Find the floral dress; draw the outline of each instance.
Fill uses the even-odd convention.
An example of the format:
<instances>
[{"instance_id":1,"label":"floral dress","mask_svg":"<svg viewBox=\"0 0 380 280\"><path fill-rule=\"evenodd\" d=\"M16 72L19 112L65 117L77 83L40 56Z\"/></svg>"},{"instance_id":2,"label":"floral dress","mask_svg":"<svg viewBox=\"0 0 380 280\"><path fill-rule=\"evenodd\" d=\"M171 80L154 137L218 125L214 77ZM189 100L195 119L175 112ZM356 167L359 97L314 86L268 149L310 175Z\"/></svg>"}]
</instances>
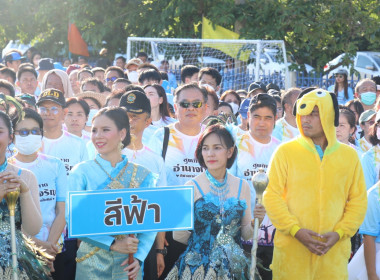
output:
<instances>
[{"instance_id":1,"label":"floral dress","mask_svg":"<svg viewBox=\"0 0 380 280\"><path fill-rule=\"evenodd\" d=\"M248 279L249 271L249 260L245 257L244 252L240 245L241 233L240 228L245 209L247 208L246 201L239 199L242 185L241 179L237 197L233 197L227 198L224 202L224 213L222 219L220 216L220 204L218 196L210 192L205 195L195 180L193 180L202 195L202 197L195 202L194 207L195 214L194 229L189 239L187 248L168 275L166 279L240 279Z\"/></svg>"}]
</instances>

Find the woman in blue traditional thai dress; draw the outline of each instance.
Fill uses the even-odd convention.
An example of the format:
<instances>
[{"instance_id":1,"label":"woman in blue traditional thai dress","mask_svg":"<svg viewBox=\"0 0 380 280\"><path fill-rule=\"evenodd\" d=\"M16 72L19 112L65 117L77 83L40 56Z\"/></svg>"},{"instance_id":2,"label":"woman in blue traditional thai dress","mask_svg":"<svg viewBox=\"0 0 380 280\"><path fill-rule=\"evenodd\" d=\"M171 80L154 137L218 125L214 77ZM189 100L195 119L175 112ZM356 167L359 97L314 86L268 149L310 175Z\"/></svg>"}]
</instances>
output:
<instances>
[{"instance_id":1,"label":"woman in blue traditional thai dress","mask_svg":"<svg viewBox=\"0 0 380 280\"><path fill-rule=\"evenodd\" d=\"M49 271L43 268L32 252L28 250L22 234L21 227L24 233L30 236L36 235L39 231L42 225L42 217L40 211L39 194L37 181L33 173L29 171L7 163L6 155L6 150L12 141L13 132L11 120L4 112L0 111L0 279L4 280L9 279L13 279L12 254L11 245L10 214L6 202L4 198L7 193L19 190L20 194L16 204L15 213L16 239L18 266L18 279L48 279L45 272Z\"/></svg>"},{"instance_id":2,"label":"woman in blue traditional thai dress","mask_svg":"<svg viewBox=\"0 0 380 280\"><path fill-rule=\"evenodd\" d=\"M155 187L155 176L149 171L141 166L131 163L121 152L122 147L128 145L130 141L130 133L128 116L124 109L114 107L101 109L94 118L92 124L92 141L98 153L95 159L80 163L73 168L69 176L69 190L75 191L148 187ZM141 233L135 237L125 236L106 236L83 238L77 253L76 279L113 279L141 279L141 272L140 265L144 260L153 244L156 233ZM128 254L134 254L134 262L128 266Z\"/></svg>"},{"instance_id":3,"label":"woman in blue traditional thai dress","mask_svg":"<svg viewBox=\"0 0 380 280\"><path fill-rule=\"evenodd\" d=\"M221 124L216 124L206 128L199 140L196 152L196 156L201 166L208 169L188 183L194 186L194 208L195 214L194 229L189 238L184 232L175 232L174 237L177 241L185 242L188 237L188 246L168 275L166 279L249 279L249 261L245 256L240 244L241 237L246 240L252 238L253 230L251 223L250 190L247 182L228 173L227 169L233 164L237 153L233 137Z\"/></svg>"}]
</instances>

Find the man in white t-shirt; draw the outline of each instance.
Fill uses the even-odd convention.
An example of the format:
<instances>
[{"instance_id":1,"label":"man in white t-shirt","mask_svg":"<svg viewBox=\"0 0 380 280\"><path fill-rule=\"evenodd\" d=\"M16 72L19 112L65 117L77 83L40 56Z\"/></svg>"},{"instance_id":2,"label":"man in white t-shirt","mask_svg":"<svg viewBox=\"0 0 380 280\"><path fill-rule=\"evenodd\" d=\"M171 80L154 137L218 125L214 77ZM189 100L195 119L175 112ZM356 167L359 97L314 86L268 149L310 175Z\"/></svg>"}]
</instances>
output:
<instances>
[{"instance_id":1,"label":"man in white t-shirt","mask_svg":"<svg viewBox=\"0 0 380 280\"><path fill-rule=\"evenodd\" d=\"M282 97L281 101L284 113L284 117L277 121L272 135L273 136L282 142L286 142L294 138L299 135L299 131L296 122L296 118L293 114L293 110L294 104L297 98L301 91L301 89L297 88L290 88Z\"/></svg>"},{"instance_id":2,"label":"man in white t-shirt","mask_svg":"<svg viewBox=\"0 0 380 280\"><path fill-rule=\"evenodd\" d=\"M142 140L144 131L148 127L149 127L152 120L151 115L151 108L149 100L146 95L137 90L132 90L123 95L120 100L120 107L124 107L127 111L130 126L131 138L131 143L123 149L122 153L132 162L142 165L158 176L157 186L167 186L166 177L166 172L164 162L162 156L157 154L143 144ZM157 261L156 257L161 257L163 254L156 254L157 243L164 243L157 241L144 261L144 279L157 279ZM164 239L165 232L160 234L158 238ZM163 257L159 261L163 262Z\"/></svg>"},{"instance_id":3,"label":"man in white t-shirt","mask_svg":"<svg viewBox=\"0 0 380 280\"><path fill-rule=\"evenodd\" d=\"M67 173L77 164L88 159L85 143L81 138L67 132L63 130L62 125L65 114L65 99L61 91L53 89L47 89L42 92L36 104L39 112L43 120L44 128L44 132L43 143L41 151L42 153L56 157L60 159L64 163Z\"/></svg>"},{"instance_id":4,"label":"man in white t-shirt","mask_svg":"<svg viewBox=\"0 0 380 280\"><path fill-rule=\"evenodd\" d=\"M165 148L167 148L166 153L163 154L163 147L165 131L164 127L157 130L151 139L150 146L158 155L164 155L168 186L183 185L194 177L204 171L195 157L195 152L198 141L203 129L201 124L206 114L207 104L207 92L201 90L197 84L187 84L177 88L175 92L174 103L175 111L177 115L178 121L169 125L169 135L168 142ZM167 234L166 237L169 244L168 254L165 258L165 269L160 279L164 278L170 270L186 246L173 240L171 234ZM164 250L164 240L162 237L156 248L160 250ZM158 250L157 259L162 258Z\"/></svg>"},{"instance_id":5,"label":"man in white t-shirt","mask_svg":"<svg viewBox=\"0 0 380 280\"><path fill-rule=\"evenodd\" d=\"M77 164L88 159L88 156L85 143L80 137L71 134L63 130L62 126L64 119L66 102L63 94L61 91L54 89L45 89L40 95L37 103L38 111L43 120L44 134L41 153L59 158L65 166L67 175L71 169ZM75 270L76 264L75 260L77 248L77 240L66 238L65 243L66 251L63 252L65 261L65 269L66 275L71 277L75 275Z\"/></svg>"},{"instance_id":6,"label":"man in white t-shirt","mask_svg":"<svg viewBox=\"0 0 380 280\"><path fill-rule=\"evenodd\" d=\"M277 108L276 100L268 94L260 93L252 98L249 106L248 115L249 131L240 136L236 141L236 145L238 149L238 155L234 165L230 168L231 173L248 181L251 189L251 209L255 209L256 199L256 193L252 185L251 178L260 168L266 171L273 153L280 143L280 141L271 136L275 123ZM266 214L260 227L258 241L259 246L258 251L258 255L263 262L263 265L268 268L271 262L271 258L273 253L273 242L274 228ZM260 274L267 279L270 275L264 270L260 270Z\"/></svg>"}]
</instances>

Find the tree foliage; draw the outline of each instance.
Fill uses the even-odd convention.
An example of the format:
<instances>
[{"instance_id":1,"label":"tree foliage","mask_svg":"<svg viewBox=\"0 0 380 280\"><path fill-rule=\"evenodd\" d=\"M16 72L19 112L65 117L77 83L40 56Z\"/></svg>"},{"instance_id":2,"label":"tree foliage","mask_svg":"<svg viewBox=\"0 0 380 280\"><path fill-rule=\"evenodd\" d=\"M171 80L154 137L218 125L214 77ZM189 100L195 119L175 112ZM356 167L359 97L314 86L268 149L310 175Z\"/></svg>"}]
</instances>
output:
<instances>
[{"instance_id":1,"label":"tree foliage","mask_svg":"<svg viewBox=\"0 0 380 280\"><path fill-rule=\"evenodd\" d=\"M380 7L377 0L321 0L317 1L297 0L269 0L265 1L251 0L194 0L190 1L176 0L108 0L101 1L83 0L0 0L0 47L6 45L8 41L17 39L34 45L49 56L68 55L67 28L69 23L75 23L81 31L84 39L97 51L105 45L111 53L120 52L124 53L128 36L183 38L201 38L201 26L202 16L206 16L214 23L232 30L238 28L242 38L251 39L283 39L290 55L299 63L308 63L320 69L328 61L343 52L351 54L358 50L380 50Z\"/></svg>"}]
</instances>

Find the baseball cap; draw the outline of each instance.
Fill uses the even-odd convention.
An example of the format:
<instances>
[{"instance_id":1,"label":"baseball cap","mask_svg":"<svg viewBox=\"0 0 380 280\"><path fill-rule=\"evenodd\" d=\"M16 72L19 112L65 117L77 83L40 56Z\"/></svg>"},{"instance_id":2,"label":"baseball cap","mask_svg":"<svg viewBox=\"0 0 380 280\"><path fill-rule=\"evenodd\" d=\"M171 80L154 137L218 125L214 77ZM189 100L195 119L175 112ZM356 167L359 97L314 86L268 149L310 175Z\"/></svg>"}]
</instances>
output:
<instances>
[{"instance_id":1,"label":"baseball cap","mask_svg":"<svg viewBox=\"0 0 380 280\"><path fill-rule=\"evenodd\" d=\"M137 58L132 58L134 59L129 60L126 65L125 68L127 68L131 65L136 65L138 66L142 64L143 63L141 59Z\"/></svg>"},{"instance_id":2,"label":"baseball cap","mask_svg":"<svg viewBox=\"0 0 380 280\"><path fill-rule=\"evenodd\" d=\"M131 90L133 91L129 91L122 96L120 100L119 106L125 108L128 112L137 114L141 114L145 112L150 114L151 113L151 109L150 102L146 95L136 90Z\"/></svg>"},{"instance_id":3,"label":"baseball cap","mask_svg":"<svg viewBox=\"0 0 380 280\"><path fill-rule=\"evenodd\" d=\"M249 108L250 100L252 99L245 99L242 103L240 107L239 112L241 116L243 119L247 119L247 113Z\"/></svg>"},{"instance_id":4,"label":"baseball cap","mask_svg":"<svg viewBox=\"0 0 380 280\"><path fill-rule=\"evenodd\" d=\"M376 115L376 110L370 109L365 111L360 115L359 119L359 123L363 123L368 121L375 115ZM378 117L376 116L376 120Z\"/></svg>"},{"instance_id":5,"label":"baseball cap","mask_svg":"<svg viewBox=\"0 0 380 280\"><path fill-rule=\"evenodd\" d=\"M344 69L338 69L337 72L336 71L334 75L344 75L348 76L348 71Z\"/></svg>"},{"instance_id":6,"label":"baseball cap","mask_svg":"<svg viewBox=\"0 0 380 280\"><path fill-rule=\"evenodd\" d=\"M46 101L50 101L54 102L63 107L65 107L66 103L64 96L64 95L61 91L54 89L45 89L40 95L36 104L38 107L42 102Z\"/></svg>"},{"instance_id":7,"label":"baseball cap","mask_svg":"<svg viewBox=\"0 0 380 280\"><path fill-rule=\"evenodd\" d=\"M21 56L18 52L12 52L8 54L3 57L4 62L9 62L17 60L22 60L26 57Z\"/></svg>"},{"instance_id":8,"label":"baseball cap","mask_svg":"<svg viewBox=\"0 0 380 280\"><path fill-rule=\"evenodd\" d=\"M375 122L376 122L380 121L380 111L378 111L376 115Z\"/></svg>"},{"instance_id":9,"label":"baseball cap","mask_svg":"<svg viewBox=\"0 0 380 280\"><path fill-rule=\"evenodd\" d=\"M28 94L22 94L24 95L20 95L19 98L30 105L34 107L36 106L36 102L35 97Z\"/></svg>"},{"instance_id":10,"label":"baseball cap","mask_svg":"<svg viewBox=\"0 0 380 280\"><path fill-rule=\"evenodd\" d=\"M45 70L48 71L54 69L53 59L49 58L43 58L39 61L38 66L36 69L37 71L41 70Z\"/></svg>"},{"instance_id":11,"label":"baseball cap","mask_svg":"<svg viewBox=\"0 0 380 280\"><path fill-rule=\"evenodd\" d=\"M255 90L257 89L261 89L264 90L265 93L267 91L265 85L259 82L254 82L250 84L248 90L249 94L250 93Z\"/></svg>"},{"instance_id":12,"label":"baseball cap","mask_svg":"<svg viewBox=\"0 0 380 280\"><path fill-rule=\"evenodd\" d=\"M278 91L279 93L280 89L279 86L273 83L270 83L266 85L266 90L268 91L272 89Z\"/></svg>"}]
</instances>

